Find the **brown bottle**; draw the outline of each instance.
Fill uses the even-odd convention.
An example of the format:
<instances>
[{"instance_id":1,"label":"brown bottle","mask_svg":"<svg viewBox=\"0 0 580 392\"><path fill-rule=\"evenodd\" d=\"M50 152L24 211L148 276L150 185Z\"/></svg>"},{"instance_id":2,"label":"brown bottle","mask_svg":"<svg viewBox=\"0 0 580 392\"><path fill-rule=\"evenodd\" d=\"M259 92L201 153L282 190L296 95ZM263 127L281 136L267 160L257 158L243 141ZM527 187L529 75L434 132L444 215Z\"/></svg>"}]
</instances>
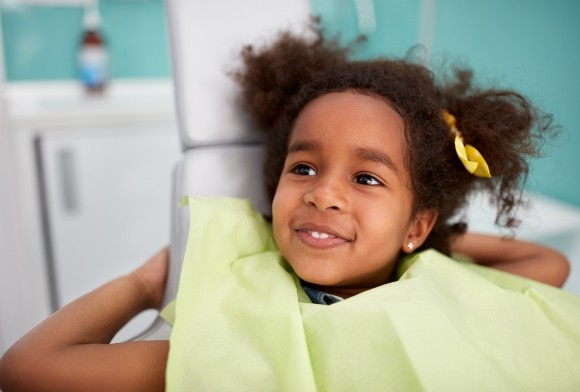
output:
<instances>
[{"instance_id":1,"label":"brown bottle","mask_svg":"<svg viewBox=\"0 0 580 392\"><path fill-rule=\"evenodd\" d=\"M101 93L104 91L108 77L108 53L103 39L99 30L100 18L96 6L87 6L83 23L84 27L84 31L79 50L78 60L79 70L79 76L87 92L92 93Z\"/></svg>"}]
</instances>

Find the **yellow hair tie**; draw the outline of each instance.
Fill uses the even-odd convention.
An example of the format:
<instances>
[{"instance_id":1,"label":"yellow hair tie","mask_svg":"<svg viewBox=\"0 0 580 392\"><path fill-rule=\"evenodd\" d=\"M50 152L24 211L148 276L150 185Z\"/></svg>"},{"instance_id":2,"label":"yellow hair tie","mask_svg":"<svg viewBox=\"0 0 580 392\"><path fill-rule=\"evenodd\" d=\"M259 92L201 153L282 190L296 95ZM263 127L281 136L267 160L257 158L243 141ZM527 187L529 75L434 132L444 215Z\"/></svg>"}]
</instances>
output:
<instances>
[{"instance_id":1,"label":"yellow hair tie","mask_svg":"<svg viewBox=\"0 0 580 392\"><path fill-rule=\"evenodd\" d=\"M464 144L462 135L456 126L456 118L446 110L443 110L442 115L444 122L450 127L452 132L455 136L455 148L458 156L466 169L473 175L484 178L491 178L491 174L488 166L485 160L479 151L473 146Z\"/></svg>"}]
</instances>

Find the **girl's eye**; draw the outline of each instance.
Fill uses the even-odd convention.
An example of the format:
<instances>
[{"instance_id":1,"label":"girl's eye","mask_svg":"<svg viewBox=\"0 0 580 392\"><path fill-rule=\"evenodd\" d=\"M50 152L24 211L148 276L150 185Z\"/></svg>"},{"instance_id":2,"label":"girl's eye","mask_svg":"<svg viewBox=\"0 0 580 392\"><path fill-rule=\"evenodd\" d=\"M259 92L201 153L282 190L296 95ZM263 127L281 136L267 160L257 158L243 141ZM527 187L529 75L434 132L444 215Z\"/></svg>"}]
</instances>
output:
<instances>
[{"instance_id":1,"label":"girl's eye","mask_svg":"<svg viewBox=\"0 0 580 392\"><path fill-rule=\"evenodd\" d=\"M360 174L355 177L355 182L359 184L372 186L381 185L380 181L379 181L374 177L372 175L366 174Z\"/></svg>"},{"instance_id":2,"label":"girl's eye","mask_svg":"<svg viewBox=\"0 0 580 392\"><path fill-rule=\"evenodd\" d=\"M316 175L316 171L312 168L304 164L297 164L292 170L293 173L302 176L312 176Z\"/></svg>"}]
</instances>

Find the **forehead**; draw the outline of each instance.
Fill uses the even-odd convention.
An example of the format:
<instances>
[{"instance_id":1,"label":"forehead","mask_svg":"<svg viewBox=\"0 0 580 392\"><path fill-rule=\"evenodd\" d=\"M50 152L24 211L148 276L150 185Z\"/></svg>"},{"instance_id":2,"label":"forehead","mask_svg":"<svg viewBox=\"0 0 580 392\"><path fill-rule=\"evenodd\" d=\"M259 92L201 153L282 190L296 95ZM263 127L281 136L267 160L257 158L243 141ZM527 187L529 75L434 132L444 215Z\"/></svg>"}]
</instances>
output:
<instances>
[{"instance_id":1,"label":"forehead","mask_svg":"<svg viewBox=\"0 0 580 392\"><path fill-rule=\"evenodd\" d=\"M352 91L345 91L326 94L317 98L306 105L296 120L290 139L290 145L297 141L310 140L322 141L329 148L369 148L386 150L393 158L403 161L406 144L404 132L404 121L391 105L382 99Z\"/></svg>"}]
</instances>

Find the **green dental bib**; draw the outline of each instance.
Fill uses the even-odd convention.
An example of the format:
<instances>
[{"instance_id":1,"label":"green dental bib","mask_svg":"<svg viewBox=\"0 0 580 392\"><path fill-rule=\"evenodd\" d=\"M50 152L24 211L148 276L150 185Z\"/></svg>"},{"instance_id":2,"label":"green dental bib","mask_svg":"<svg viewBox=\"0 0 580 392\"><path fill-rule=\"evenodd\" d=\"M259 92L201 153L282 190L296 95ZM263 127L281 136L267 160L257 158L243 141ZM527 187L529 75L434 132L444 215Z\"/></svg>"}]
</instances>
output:
<instances>
[{"instance_id":1,"label":"green dental bib","mask_svg":"<svg viewBox=\"0 0 580 392\"><path fill-rule=\"evenodd\" d=\"M168 391L523 391L580 391L580 298L552 287L480 266L455 261L434 251L425 251L403 261L399 267L399 280L329 306L311 304L297 278L278 252L268 225L246 200L188 197L191 225L176 304L166 377Z\"/></svg>"}]
</instances>

